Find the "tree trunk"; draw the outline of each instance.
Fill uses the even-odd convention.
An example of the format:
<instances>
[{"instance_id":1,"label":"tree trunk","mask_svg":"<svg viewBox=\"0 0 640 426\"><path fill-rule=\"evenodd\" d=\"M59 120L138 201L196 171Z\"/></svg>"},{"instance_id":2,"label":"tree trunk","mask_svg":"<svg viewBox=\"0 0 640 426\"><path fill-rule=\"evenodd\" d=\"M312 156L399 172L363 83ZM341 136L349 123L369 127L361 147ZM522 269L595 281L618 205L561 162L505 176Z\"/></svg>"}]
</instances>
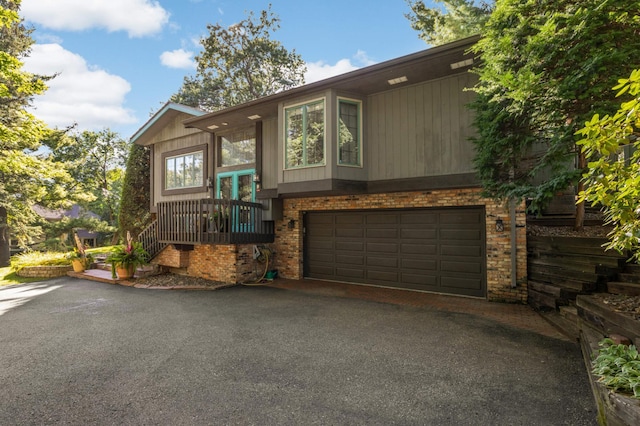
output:
<instances>
[{"instance_id":1,"label":"tree trunk","mask_svg":"<svg viewBox=\"0 0 640 426\"><path fill-rule=\"evenodd\" d=\"M7 223L7 213L5 207L0 207L0 267L10 266L10 240L9 231Z\"/></svg>"}]
</instances>

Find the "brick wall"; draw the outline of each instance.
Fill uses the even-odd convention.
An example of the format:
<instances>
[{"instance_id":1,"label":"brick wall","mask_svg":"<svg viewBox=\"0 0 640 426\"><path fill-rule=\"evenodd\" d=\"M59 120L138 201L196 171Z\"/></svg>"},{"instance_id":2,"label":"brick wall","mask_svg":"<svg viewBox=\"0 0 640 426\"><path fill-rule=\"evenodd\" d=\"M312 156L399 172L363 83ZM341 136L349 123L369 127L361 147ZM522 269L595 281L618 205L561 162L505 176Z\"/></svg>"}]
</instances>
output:
<instances>
[{"instance_id":1,"label":"brick wall","mask_svg":"<svg viewBox=\"0 0 640 426\"><path fill-rule=\"evenodd\" d=\"M253 281L264 272L265 265L259 263L253 259L253 245L197 245L191 254L189 264L187 270L188 275L208 279L214 281L228 283L240 283Z\"/></svg>"},{"instance_id":2,"label":"brick wall","mask_svg":"<svg viewBox=\"0 0 640 426\"><path fill-rule=\"evenodd\" d=\"M279 275L286 278L299 279L303 276L302 212L307 211L413 208L472 206L485 206L486 216L487 300L526 303L527 294L526 281L527 274L526 265L526 218L523 205L518 207L516 212L517 236L517 288L511 288L511 263L510 218L508 207L480 196L481 189L456 189L449 190L404 192L350 196L337 196L289 199L284 200L284 219L276 222L276 237L274 245L275 252L274 267L279 270ZM498 217L504 221L504 232L496 232L495 222ZM287 225L292 218L295 222L295 228L289 229Z\"/></svg>"},{"instance_id":3,"label":"brick wall","mask_svg":"<svg viewBox=\"0 0 640 426\"><path fill-rule=\"evenodd\" d=\"M20 270L15 274L21 277L36 278L52 278L59 277L67 275L67 272L72 271L74 267L70 266L41 266L25 267Z\"/></svg>"},{"instance_id":4,"label":"brick wall","mask_svg":"<svg viewBox=\"0 0 640 426\"><path fill-rule=\"evenodd\" d=\"M153 259L151 263L172 268L186 268L189 264L190 251L186 251L178 250L172 245L168 245Z\"/></svg>"}]
</instances>

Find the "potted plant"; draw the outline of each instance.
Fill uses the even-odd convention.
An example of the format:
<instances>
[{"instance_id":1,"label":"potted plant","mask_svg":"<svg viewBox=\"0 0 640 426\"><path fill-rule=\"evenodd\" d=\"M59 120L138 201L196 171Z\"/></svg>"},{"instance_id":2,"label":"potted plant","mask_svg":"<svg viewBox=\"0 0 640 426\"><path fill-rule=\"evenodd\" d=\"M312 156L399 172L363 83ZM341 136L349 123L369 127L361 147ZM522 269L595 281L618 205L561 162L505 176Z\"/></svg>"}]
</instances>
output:
<instances>
[{"instance_id":1,"label":"potted plant","mask_svg":"<svg viewBox=\"0 0 640 426\"><path fill-rule=\"evenodd\" d=\"M73 252L67 253L66 258L70 260L73 267L74 272L82 272L89 268L89 267L93 261L93 256L89 253L84 252L74 248Z\"/></svg>"},{"instance_id":2,"label":"potted plant","mask_svg":"<svg viewBox=\"0 0 640 426\"><path fill-rule=\"evenodd\" d=\"M133 241L128 231L127 233L127 243L120 246L116 246L106 259L106 262L111 264L112 278L124 279L133 277L136 267L144 265L148 262L149 255L143 248L141 243Z\"/></svg>"},{"instance_id":3,"label":"potted plant","mask_svg":"<svg viewBox=\"0 0 640 426\"><path fill-rule=\"evenodd\" d=\"M86 252L84 245L80 239L74 230L74 241L77 247L65 257L71 261L74 272L82 272L90 266L93 261L93 258L91 254Z\"/></svg>"}]
</instances>

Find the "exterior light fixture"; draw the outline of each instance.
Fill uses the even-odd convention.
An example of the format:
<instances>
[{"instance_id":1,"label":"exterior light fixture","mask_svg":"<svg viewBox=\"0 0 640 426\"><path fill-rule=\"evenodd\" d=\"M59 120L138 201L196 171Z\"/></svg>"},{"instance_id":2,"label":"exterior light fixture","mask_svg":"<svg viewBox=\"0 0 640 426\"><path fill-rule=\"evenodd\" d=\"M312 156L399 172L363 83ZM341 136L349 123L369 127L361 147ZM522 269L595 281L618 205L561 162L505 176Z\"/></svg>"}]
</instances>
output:
<instances>
[{"instance_id":1,"label":"exterior light fixture","mask_svg":"<svg viewBox=\"0 0 640 426\"><path fill-rule=\"evenodd\" d=\"M209 129L214 130L219 128L219 126L215 125L211 125L206 127Z\"/></svg>"},{"instance_id":2,"label":"exterior light fixture","mask_svg":"<svg viewBox=\"0 0 640 426\"><path fill-rule=\"evenodd\" d=\"M251 115L247 117L248 119L252 120L256 120L262 118L260 115L256 114L255 115Z\"/></svg>"},{"instance_id":3,"label":"exterior light fixture","mask_svg":"<svg viewBox=\"0 0 640 426\"><path fill-rule=\"evenodd\" d=\"M406 76L403 76L399 77L388 80L388 84L390 85L394 85L402 83L409 81L408 80Z\"/></svg>"},{"instance_id":4,"label":"exterior light fixture","mask_svg":"<svg viewBox=\"0 0 640 426\"><path fill-rule=\"evenodd\" d=\"M495 227L497 232L503 232L505 228L504 227L504 223L502 219L501 218L497 218L495 222Z\"/></svg>"},{"instance_id":5,"label":"exterior light fixture","mask_svg":"<svg viewBox=\"0 0 640 426\"><path fill-rule=\"evenodd\" d=\"M222 122L221 125L223 126L227 126L228 124L228 122Z\"/></svg>"},{"instance_id":6,"label":"exterior light fixture","mask_svg":"<svg viewBox=\"0 0 640 426\"><path fill-rule=\"evenodd\" d=\"M261 181L260 175L257 173L256 172L253 176L253 182L256 183L260 183Z\"/></svg>"},{"instance_id":7,"label":"exterior light fixture","mask_svg":"<svg viewBox=\"0 0 640 426\"><path fill-rule=\"evenodd\" d=\"M287 225L288 229L292 230L293 229L295 228L295 221L294 219L290 219Z\"/></svg>"},{"instance_id":8,"label":"exterior light fixture","mask_svg":"<svg viewBox=\"0 0 640 426\"><path fill-rule=\"evenodd\" d=\"M470 58L465 60L450 64L450 66L452 70L468 66L472 65L474 62L473 58Z\"/></svg>"}]
</instances>

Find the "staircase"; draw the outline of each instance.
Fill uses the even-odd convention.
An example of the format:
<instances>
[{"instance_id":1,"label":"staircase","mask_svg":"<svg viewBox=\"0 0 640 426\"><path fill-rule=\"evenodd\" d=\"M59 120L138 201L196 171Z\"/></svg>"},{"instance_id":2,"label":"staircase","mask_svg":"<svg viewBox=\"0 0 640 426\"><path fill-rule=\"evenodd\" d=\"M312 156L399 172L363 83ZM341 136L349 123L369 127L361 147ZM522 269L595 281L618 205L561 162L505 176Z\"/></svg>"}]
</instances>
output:
<instances>
[{"instance_id":1,"label":"staircase","mask_svg":"<svg viewBox=\"0 0 640 426\"><path fill-rule=\"evenodd\" d=\"M640 264L627 264L622 272L618 272L616 281L611 281L607 283L607 293L620 294L631 296L640 296Z\"/></svg>"},{"instance_id":2,"label":"staircase","mask_svg":"<svg viewBox=\"0 0 640 426\"><path fill-rule=\"evenodd\" d=\"M571 338L578 338L579 330L577 325L578 313L575 302L578 295L606 291L608 282L614 281L626 264L626 259L615 252L605 252L601 245L607 241L601 238L563 237L538 237L530 236L528 240L528 302L532 307L541 312L546 319ZM640 281L637 281L637 290L640 295Z\"/></svg>"},{"instance_id":3,"label":"staircase","mask_svg":"<svg viewBox=\"0 0 640 426\"><path fill-rule=\"evenodd\" d=\"M158 223L156 219L144 230L138 235L138 240L142 245L145 250L149 255L149 260L153 259L163 249L168 245L168 244L159 242L158 237Z\"/></svg>"}]
</instances>

